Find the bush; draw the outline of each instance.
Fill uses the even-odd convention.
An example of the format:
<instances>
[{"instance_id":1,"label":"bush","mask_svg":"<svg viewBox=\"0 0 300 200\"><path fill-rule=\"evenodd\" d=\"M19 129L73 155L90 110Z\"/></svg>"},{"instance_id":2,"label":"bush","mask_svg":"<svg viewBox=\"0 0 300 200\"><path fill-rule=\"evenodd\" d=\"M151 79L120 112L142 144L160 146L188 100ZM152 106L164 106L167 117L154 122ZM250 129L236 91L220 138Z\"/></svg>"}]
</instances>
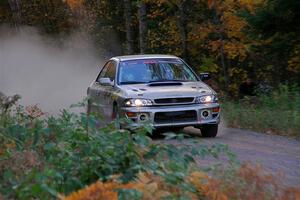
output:
<instances>
[{"instance_id":1,"label":"bush","mask_svg":"<svg viewBox=\"0 0 300 200\"><path fill-rule=\"evenodd\" d=\"M192 199L252 199L249 197L275 197L279 199L288 199L297 195L296 190L283 190L270 182L251 168L240 169L235 157L229 150L227 146L220 144L209 147L200 145L194 139L184 145L175 146L170 144L163 144L153 143L147 134L152 128L145 126L132 133L125 130L116 130L113 123L103 128L98 127L98 117L92 115L88 116L84 113L74 114L64 109L58 117L46 117L42 111L36 106L22 107L13 107L11 103L6 109L1 109L0 118L0 198L11 199L54 199L59 198L68 200L87 199ZM228 156L229 165L226 165L226 169L217 167L218 170L211 171L214 177L210 177L196 165L194 160L208 155L217 158L221 154ZM183 136L171 134L166 138L177 137L179 140ZM260 192L258 196L250 196L258 192ZM250 185L252 190L247 190Z\"/></svg>"},{"instance_id":2,"label":"bush","mask_svg":"<svg viewBox=\"0 0 300 200\"><path fill-rule=\"evenodd\" d=\"M224 101L223 107L225 119L229 126L248 129L270 133L285 135L295 136L299 137L300 129L300 87L295 87L281 86L278 90L269 95L260 94L259 96L255 97L251 97L245 98L237 102L229 101Z\"/></svg>"},{"instance_id":3,"label":"bush","mask_svg":"<svg viewBox=\"0 0 300 200\"><path fill-rule=\"evenodd\" d=\"M184 180L185 185L189 187L189 190L184 189L171 184L166 183L162 177L153 174L145 173L140 173L136 179L130 183L122 184L115 181L104 183L99 181L83 189L73 193L66 197L63 196L59 197L63 200L91 200L108 199L112 200L123 199L142 199L147 200L170 199L189 199L193 200L204 199L225 200L229 199L258 200L265 200L270 199L275 200L292 200L300 198L300 190L296 188L282 188L278 181L272 176L264 173L260 167L256 166L252 166L245 164L238 168L224 171L219 171L214 178L210 177L202 171L194 171L187 175Z\"/></svg>"},{"instance_id":4,"label":"bush","mask_svg":"<svg viewBox=\"0 0 300 200\"><path fill-rule=\"evenodd\" d=\"M125 130L116 130L113 123L103 128L98 128L98 118L92 115L88 116L84 113L74 114L64 109L58 117L47 117L37 106L21 107L8 107L0 113L0 153L1 157L0 164L0 191L6 199L47 199L56 198L58 193L63 194L68 194L98 180L106 182L117 174L119 183L126 183L132 180L141 172L150 172L161 177L174 186L189 189L183 180L193 165L195 157L209 155L216 157L223 152L233 157L227 146L221 144L210 147L196 145L178 146L153 143L147 135L150 129L146 126L132 133Z\"/></svg>"}]
</instances>

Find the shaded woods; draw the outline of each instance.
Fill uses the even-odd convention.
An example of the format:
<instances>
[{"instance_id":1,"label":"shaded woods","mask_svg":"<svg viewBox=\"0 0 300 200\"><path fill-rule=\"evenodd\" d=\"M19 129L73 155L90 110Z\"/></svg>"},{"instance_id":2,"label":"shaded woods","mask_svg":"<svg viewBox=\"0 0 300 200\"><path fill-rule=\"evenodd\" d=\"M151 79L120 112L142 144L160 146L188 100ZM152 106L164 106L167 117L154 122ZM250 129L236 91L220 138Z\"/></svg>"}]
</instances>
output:
<instances>
[{"instance_id":1,"label":"shaded woods","mask_svg":"<svg viewBox=\"0 0 300 200\"><path fill-rule=\"evenodd\" d=\"M237 1L231 0L218 1L212 0L127 0L120 1L112 0L41 0L37 1L23 0L1 0L0 5L0 24L18 29L23 26L32 26L37 27L41 33L55 37L63 37L75 32L83 32L91 37L101 56L107 57L124 54L154 53L167 54L174 54L183 58L198 71L207 71L213 74L216 87L237 96L239 84L248 79L260 84L276 87L280 84L299 83L300 59L300 47L299 18L300 2L296 0L241 0Z\"/></svg>"},{"instance_id":2,"label":"shaded woods","mask_svg":"<svg viewBox=\"0 0 300 200\"><path fill-rule=\"evenodd\" d=\"M68 41L81 47L82 51L71 53L41 46L42 42L19 44L19 40L7 57L21 60L22 64L12 64L4 67L18 66L17 72L22 75L21 67L30 66L25 60L41 60L31 68L38 73L32 79L60 86L47 88L45 98L49 102L55 102L63 96L71 96L67 93L54 95L57 90L62 91L59 79L65 82L70 79L58 77L70 77L77 80L78 85L70 84L71 92L80 91L79 85L84 85L83 80L90 80L88 75L85 79L81 66L88 67L93 56L82 59L82 54L95 53L81 43L81 38L93 41L96 53L101 59L124 54L154 53L165 54L172 54L182 57L198 72L210 72L213 78L211 84L222 95L222 91L232 97L238 97L242 82L252 82L268 95L260 95L257 99L245 98L239 102L224 101L223 108L228 125L278 134L299 136L299 108L300 103L299 86L300 58L300 26L299 21L300 0L124 0L0 0L0 50L8 47L6 37L11 31L22 32L23 27L32 27L46 38L51 38L62 46ZM151 127L145 126L132 133L126 130L115 129L115 122L99 129L99 116L62 110L58 116L49 115L36 106L19 106L18 101L20 96L7 97L0 92L0 199L74 199L162 199L213 199L217 200L238 199L300 199L299 188L285 186L281 176L267 174L261 168L240 163L227 145L219 144L207 146L200 144L198 140L188 139L186 145L176 145L153 142L147 133L151 131ZM199 168L198 163L203 162L206 156L217 163L204 170ZM183 139L183 135L169 134L166 139ZM30 89L31 84L25 84L25 75L15 78ZM72 107L84 110L86 101ZM83 35L78 39L68 40L69 35ZM26 92L27 96L41 91L32 86L32 93ZM37 70L44 63L48 63L43 67L57 70ZM66 70L78 65L79 71ZM0 71L0 85L4 73ZM0 59L1 68L6 63ZM66 69L64 73L59 73L61 68ZM23 60L16 55L22 55ZM51 79L55 74L56 80ZM278 88L273 92L271 88Z\"/></svg>"}]
</instances>

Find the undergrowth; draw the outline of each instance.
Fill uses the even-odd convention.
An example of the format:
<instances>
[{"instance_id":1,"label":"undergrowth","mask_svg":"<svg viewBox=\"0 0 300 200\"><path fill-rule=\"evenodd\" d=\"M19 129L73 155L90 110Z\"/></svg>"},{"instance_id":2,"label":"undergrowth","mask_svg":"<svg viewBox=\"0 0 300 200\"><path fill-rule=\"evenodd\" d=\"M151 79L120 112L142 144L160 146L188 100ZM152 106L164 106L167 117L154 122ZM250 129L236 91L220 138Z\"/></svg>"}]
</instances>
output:
<instances>
[{"instance_id":1,"label":"undergrowth","mask_svg":"<svg viewBox=\"0 0 300 200\"><path fill-rule=\"evenodd\" d=\"M152 173L139 173L136 179L126 184L119 183L113 179L105 183L99 181L81 190L75 192L66 197L64 196L60 196L60 200L91 200L108 199L112 200L123 199L142 199L146 200L167 199L185 199L196 200L200 199L207 200L230 200L234 199L241 200L295 200L300 198L300 190L296 188L282 188L273 176L264 173L264 171L258 166L250 166L249 164L245 164L237 169L220 171L215 177L210 177L202 171L193 171L186 175L183 181L189 189L185 190L177 185L169 184L160 176L158 176ZM123 191L127 191L126 195L124 195Z\"/></svg>"},{"instance_id":2,"label":"undergrowth","mask_svg":"<svg viewBox=\"0 0 300 200\"><path fill-rule=\"evenodd\" d=\"M114 122L102 128L99 128L99 119L97 115L76 114L64 109L58 117L47 116L36 106L13 106L18 97L15 98L6 98L1 100L0 127L0 193L6 199L46 199L57 198L58 194L68 194L98 180L107 182L117 175L119 183L126 183L133 180L139 172L150 172L164 178L168 183L180 188L191 189L183 181L193 166L197 157L211 156L216 157L221 153L229 156L233 163L234 157L227 146L221 144L207 147L192 144L180 147L172 145L153 143L148 135L151 130L151 126L144 126L134 132L115 129Z\"/></svg>"},{"instance_id":3,"label":"undergrowth","mask_svg":"<svg viewBox=\"0 0 300 200\"><path fill-rule=\"evenodd\" d=\"M243 176L243 169L226 145L221 144L209 146L200 145L197 140L190 140L183 145L177 146L169 144L154 143L148 135L152 128L146 125L132 132L115 129L115 123L109 124L103 128L99 128L99 117L96 115L76 114L64 109L58 117L47 116L36 106L23 107L14 105L19 97L15 96L11 98L4 97L0 98L0 199L89 199L201 199L230 199L234 197L238 199L252 199L243 197L247 185L254 186L247 192L263 199L270 196L279 199L295 199L298 190L273 187L273 181L269 182L262 181L264 176L259 174L254 170L250 171L247 176ZM216 170L210 171L215 177L208 176L206 170L200 169L195 162L206 156L211 156L217 159L220 155L227 156L226 168L219 167L210 169L219 169L221 175L217 175ZM242 187L236 191L236 187ZM252 180L253 176L258 178ZM181 135L178 139L182 139Z\"/></svg>"},{"instance_id":4,"label":"undergrowth","mask_svg":"<svg viewBox=\"0 0 300 200\"><path fill-rule=\"evenodd\" d=\"M222 104L223 111L222 114L227 122L228 126L253 130L268 133L291 136L300 137L300 87L295 87L281 86L279 89L271 94L261 94L255 97L246 97L238 101L225 100Z\"/></svg>"}]
</instances>

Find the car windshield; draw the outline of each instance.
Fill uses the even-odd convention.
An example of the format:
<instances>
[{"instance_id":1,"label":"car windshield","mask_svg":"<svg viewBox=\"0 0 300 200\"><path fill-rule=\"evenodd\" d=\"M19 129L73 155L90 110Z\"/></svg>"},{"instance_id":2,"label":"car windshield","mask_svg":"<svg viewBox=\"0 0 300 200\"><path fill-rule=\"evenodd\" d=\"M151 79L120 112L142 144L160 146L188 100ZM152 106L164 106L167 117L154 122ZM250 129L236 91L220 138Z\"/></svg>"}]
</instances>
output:
<instances>
[{"instance_id":1,"label":"car windshield","mask_svg":"<svg viewBox=\"0 0 300 200\"><path fill-rule=\"evenodd\" d=\"M141 60L134 60L124 61L120 62L119 75L119 81L118 79L119 84L134 84L155 82L166 81L197 81L197 78L188 66L185 65L181 60L177 59L143 59Z\"/></svg>"}]
</instances>

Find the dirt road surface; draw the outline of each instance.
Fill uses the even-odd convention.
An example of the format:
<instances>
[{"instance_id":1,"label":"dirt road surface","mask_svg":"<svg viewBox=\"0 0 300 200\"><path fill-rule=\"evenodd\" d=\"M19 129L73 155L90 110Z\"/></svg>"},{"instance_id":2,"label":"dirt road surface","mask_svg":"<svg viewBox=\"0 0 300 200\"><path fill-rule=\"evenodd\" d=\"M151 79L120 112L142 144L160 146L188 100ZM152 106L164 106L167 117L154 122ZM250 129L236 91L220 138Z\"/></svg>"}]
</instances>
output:
<instances>
[{"instance_id":1,"label":"dirt road surface","mask_svg":"<svg viewBox=\"0 0 300 200\"><path fill-rule=\"evenodd\" d=\"M243 162L257 163L261 164L266 171L274 174L283 173L285 177L281 178L284 184L291 186L300 186L300 140L281 136L264 134L265 133L257 133L252 131L230 128L220 128L217 138L207 138L195 137L184 139L183 144L191 140L198 140L200 144L210 145L220 143L228 145L232 152L236 154L238 159ZM200 135L200 131L198 129L190 128L186 128L183 132L195 135ZM159 138L158 142L175 143L183 145L175 140L160 140Z\"/></svg>"}]
</instances>

